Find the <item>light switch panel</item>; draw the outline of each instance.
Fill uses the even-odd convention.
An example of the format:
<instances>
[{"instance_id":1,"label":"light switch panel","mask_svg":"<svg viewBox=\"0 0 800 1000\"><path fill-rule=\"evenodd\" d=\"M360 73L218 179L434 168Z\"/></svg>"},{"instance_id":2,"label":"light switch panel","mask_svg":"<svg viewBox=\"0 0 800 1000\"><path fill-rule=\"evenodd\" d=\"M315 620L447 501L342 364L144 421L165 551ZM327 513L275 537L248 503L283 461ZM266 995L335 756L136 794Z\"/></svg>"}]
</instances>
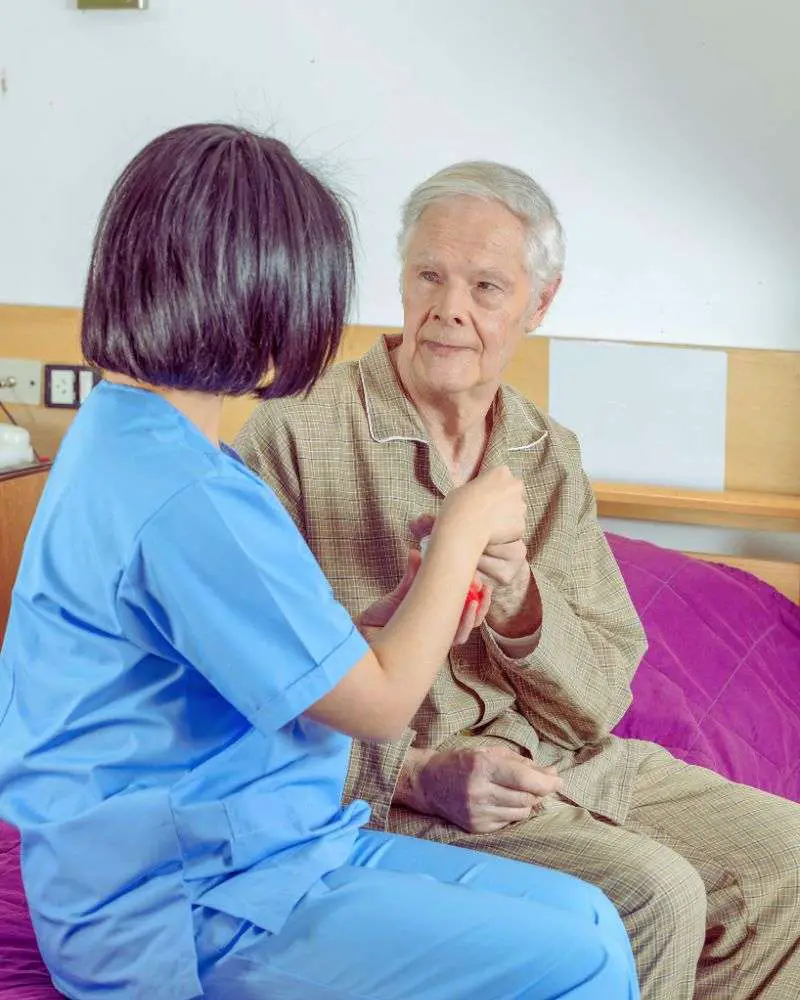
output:
<instances>
[{"instance_id":1,"label":"light switch panel","mask_svg":"<svg viewBox=\"0 0 800 1000\"><path fill-rule=\"evenodd\" d=\"M99 372L91 368L83 366L78 369L78 402L82 406L95 386L100 380L100 376Z\"/></svg>"},{"instance_id":2,"label":"light switch panel","mask_svg":"<svg viewBox=\"0 0 800 1000\"><path fill-rule=\"evenodd\" d=\"M125 10L146 9L148 5L148 0L77 0L77 6L79 10Z\"/></svg>"},{"instance_id":3,"label":"light switch panel","mask_svg":"<svg viewBox=\"0 0 800 1000\"><path fill-rule=\"evenodd\" d=\"M42 363L34 360L8 359L0 358L0 402L38 406L41 400ZM0 423L4 419L0 415Z\"/></svg>"}]
</instances>

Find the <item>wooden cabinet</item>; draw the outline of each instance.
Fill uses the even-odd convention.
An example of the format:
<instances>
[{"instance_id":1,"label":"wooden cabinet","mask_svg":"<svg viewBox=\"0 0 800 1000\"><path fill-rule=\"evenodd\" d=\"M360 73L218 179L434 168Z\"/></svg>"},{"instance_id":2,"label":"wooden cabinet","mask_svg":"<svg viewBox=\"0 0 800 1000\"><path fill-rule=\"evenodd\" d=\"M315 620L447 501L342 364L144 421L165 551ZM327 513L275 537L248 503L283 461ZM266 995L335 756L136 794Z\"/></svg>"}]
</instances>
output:
<instances>
[{"instance_id":1,"label":"wooden cabinet","mask_svg":"<svg viewBox=\"0 0 800 1000\"><path fill-rule=\"evenodd\" d=\"M4 634L8 618L12 590L15 582L25 539L50 468L49 462L19 469L0 472L0 640Z\"/></svg>"}]
</instances>

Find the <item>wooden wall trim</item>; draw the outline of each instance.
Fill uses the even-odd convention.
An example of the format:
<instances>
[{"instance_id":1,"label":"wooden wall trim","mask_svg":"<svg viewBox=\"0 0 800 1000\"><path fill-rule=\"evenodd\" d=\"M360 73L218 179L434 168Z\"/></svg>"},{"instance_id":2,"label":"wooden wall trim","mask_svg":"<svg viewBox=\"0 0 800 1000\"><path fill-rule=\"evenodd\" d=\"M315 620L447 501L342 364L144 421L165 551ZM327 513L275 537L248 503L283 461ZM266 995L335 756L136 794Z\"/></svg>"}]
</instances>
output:
<instances>
[{"instance_id":1,"label":"wooden wall trim","mask_svg":"<svg viewBox=\"0 0 800 1000\"><path fill-rule=\"evenodd\" d=\"M50 362L76 364L81 363L80 336L81 310L76 308L0 304L0 352L4 357L31 358Z\"/></svg>"},{"instance_id":2,"label":"wooden wall trim","mask_svg":"<svg viewBox=\"0 0 800 1000\"><path fill-rule=\"evenodd\" d=\"M728 355L728 381L727 385L725 483L727 489L771 492L800 495L800 352L731 350Z\"/></svg>"},{"instance_id":3,"label":"wooden wall trim","mask_svg":"<svg viewBox=\"0 0 800 1000\"><path fill-rule=\"evenodd\" d=\"M601 516L674 523L708 525L795 532L800 531L800 496L738 491L703 491L654 486L594 482L593 487Z\"/></svg>"}]
</instances>

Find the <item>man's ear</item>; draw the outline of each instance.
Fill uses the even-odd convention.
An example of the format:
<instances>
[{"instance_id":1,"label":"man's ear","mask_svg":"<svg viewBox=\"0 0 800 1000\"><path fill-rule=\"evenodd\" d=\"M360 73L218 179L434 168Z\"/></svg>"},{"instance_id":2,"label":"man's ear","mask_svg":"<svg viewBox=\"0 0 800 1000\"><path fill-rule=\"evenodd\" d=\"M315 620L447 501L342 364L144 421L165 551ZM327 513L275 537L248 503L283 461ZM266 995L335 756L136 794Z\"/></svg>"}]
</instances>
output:
<instances>
[{"instance_id":1,"label":"man's ear","mask_svg":"<svg viewBox=\"0 0 800 1000\"><path fill-rule=\"evenodd\" d=\"M539 327L555 296L561 284L562 276L560 275L544 289L540 295L538 304L530 317L527 329L527 333L532 333Z\"/></svg>"}]
</instances>

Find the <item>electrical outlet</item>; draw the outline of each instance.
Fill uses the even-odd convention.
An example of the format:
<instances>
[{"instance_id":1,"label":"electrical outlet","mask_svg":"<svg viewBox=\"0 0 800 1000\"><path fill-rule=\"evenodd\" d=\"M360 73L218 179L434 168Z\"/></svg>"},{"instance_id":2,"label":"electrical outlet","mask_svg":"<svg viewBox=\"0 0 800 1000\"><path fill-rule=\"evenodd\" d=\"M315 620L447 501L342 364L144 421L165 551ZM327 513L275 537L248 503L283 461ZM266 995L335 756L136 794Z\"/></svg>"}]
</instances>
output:
<instances>
[{"instance_id":1,"label":"electrical outlet","mask_svg":"<svg viewBox=\"0 0 800 1000\"><path fill-rule=\"evenodd\" d=\"M45 365L45 406L53 408L64 408L77 409L88 397L91 391L100 379L100 374L94 369L86 366L63 364Z\"/></svg>"},{"instance_id":2,"label":"electrical outlet","mask_svg":"<svg viewBox=\"0 0 800 1000\"><path fill-rule=\"evenodd\" d=\"M41 402L42 363L34 360L8 359L0 359L0 401L6 403L38 406Z\"/></svg>"},{"instance_id":3,"label":"electrical outlet","mask_svg":"<svg viewBox=\"0 0 800 1000\"><path fill-rule=\"evenodd\" d=\"M45 403L47 407L75 408L78 404L78 392L76 367L67 365L62 366L54 365L45 365Z\"/></svg>"}]
</instances>

